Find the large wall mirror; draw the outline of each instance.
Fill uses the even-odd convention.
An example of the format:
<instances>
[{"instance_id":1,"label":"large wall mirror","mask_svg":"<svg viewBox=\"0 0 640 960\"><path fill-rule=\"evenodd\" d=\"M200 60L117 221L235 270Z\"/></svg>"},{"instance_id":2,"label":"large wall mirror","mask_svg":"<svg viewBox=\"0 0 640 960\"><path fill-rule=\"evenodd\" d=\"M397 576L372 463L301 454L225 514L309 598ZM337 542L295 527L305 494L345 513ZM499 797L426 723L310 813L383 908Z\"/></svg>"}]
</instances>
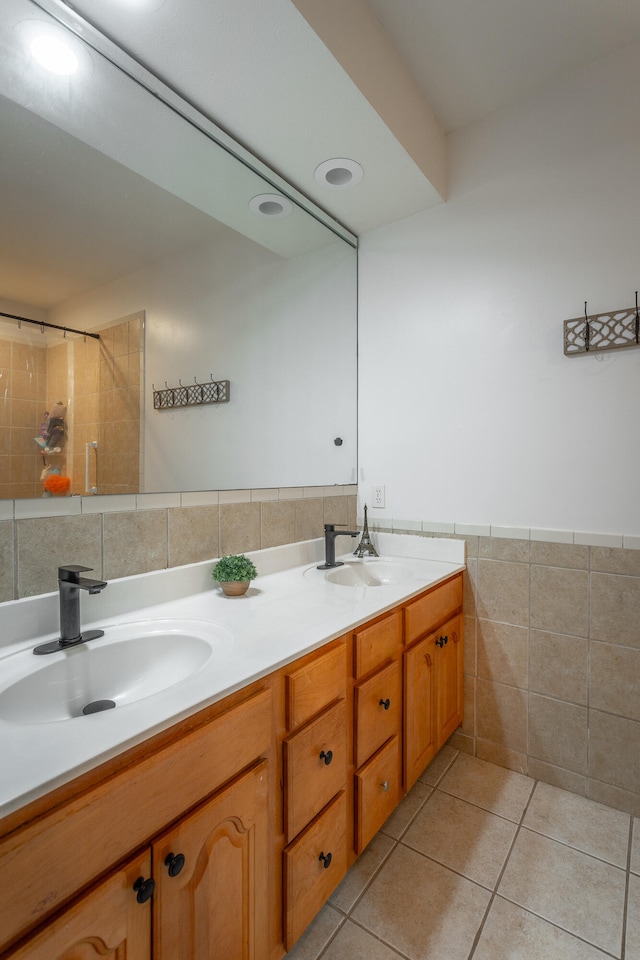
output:
<instances>
[{"instance_id":1,"label":"large wall mirror","mask_svg":"<svg viewBox=\"0 0 640 960\"><path fill-rule=\"evenodd\" d=\"M0 236L0 312L37 321L36 325L0 318L0 497L42 496L45 472L70 476L73 494L171 491L344 484L356 483L356 240L191 108L56 0L3 0L0 16L0 130L0 185L3 220ZM35 61L32 42L43 28L54 37L65 34L77 62L73 73L53 73ZM180 400L156 410L154 392L228 380L228 402L181 405ZM65 440L60 449L48 442L46 425L64 406ZM98 332L99 340L72 331Z\"/></svg>"}]
</instances>

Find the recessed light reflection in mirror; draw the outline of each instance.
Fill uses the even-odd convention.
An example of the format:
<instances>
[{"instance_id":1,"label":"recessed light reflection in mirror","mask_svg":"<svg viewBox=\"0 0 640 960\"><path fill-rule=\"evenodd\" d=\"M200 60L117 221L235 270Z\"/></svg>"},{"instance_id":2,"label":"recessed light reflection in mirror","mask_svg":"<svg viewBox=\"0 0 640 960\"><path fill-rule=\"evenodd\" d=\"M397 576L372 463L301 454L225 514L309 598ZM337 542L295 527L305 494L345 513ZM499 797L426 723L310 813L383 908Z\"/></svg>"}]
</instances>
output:
<instances>
[{"instance_id":1,"label":"recessed light reflection in mirror","mask_svg":"<svg viewBox=\"0 0 640 960\"><path fill-rule=\"evenodd\" d=\"M47 34L34 38L30 47L31 52L36 61L47 70L58 75L70 75L76 72L78 68L78 58L68 45L55 36Z\"/></svg>"},{"instance_id":2,"label":"recessed light reflection in mirror","mask_svg":"<svg viewBox=\"0 0 640 960\"><path fill-rule=\"evenodd\" d=\"M293 207L292 203L285 197L275 194L262 194L253 197L249 203L249 208L254 215L272 219L280 219L288 216L292 213Z\"/></svg>"},{"instance_id":3,"label":"recessed light reflection in mirror","mask_svg":"<svg viewBox=\"0 0 640 960\"><path fill-rule=\"evenodd\" d=\"M53 24L40 20L28 20L17 25L16 30L23 48L31 59L32 63L44 69L50 74L61 77L69 77L79 73L88 74L92 69L92 60L89 52L82 42L67 31Z\"/></svg>"}]
</instances>

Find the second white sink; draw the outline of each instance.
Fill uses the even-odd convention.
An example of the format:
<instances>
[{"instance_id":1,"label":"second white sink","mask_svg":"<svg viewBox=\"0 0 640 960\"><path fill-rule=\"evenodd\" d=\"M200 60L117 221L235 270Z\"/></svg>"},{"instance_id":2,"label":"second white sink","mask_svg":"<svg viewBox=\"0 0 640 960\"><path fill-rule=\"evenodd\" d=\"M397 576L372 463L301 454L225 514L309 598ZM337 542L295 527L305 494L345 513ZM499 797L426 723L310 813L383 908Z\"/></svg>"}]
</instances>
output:
<instances>
[{"instance_id":1,"label":"second white sink","mask_svg":"<svg viewBox=\"0 0 640 960\"><path fill-rule=\"evenodd\" d=\"M364 561L348 561L341 566L328 571L324 575L326 580L334 584L351 587L375 586L407 582L412 576L412 572L409 567L388 559L373 559Z\"/></svg>"}]
</instances>

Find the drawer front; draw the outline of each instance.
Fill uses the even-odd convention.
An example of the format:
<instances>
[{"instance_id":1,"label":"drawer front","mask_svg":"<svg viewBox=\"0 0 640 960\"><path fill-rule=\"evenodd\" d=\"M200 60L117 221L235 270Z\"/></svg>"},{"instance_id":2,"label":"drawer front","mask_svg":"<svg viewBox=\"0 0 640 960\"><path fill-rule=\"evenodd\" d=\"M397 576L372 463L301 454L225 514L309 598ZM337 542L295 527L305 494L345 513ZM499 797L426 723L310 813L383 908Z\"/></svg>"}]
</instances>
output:
<instances>
[{"instance_id":1,"label":"drawer front","mask_svg":"<svg viewBox=\"0 0 640 960\"><path fill-rule=\"evenodd\" d=\"M401 669L400 662L396 660L388 664L371 677L355 688L355 766L360 767L384 743L391 737L400 733L402 710L401 679Z\"/></svg>"},{"instance_id":2,"label":"drawer front","mask_svg":"<svg viewBox=\"0 0 640 960\"><path fill-rule=\"evenodd\" d=\"M284 852L285 930L285 949L290 950L346 873L347 865L346 833L347 813L347 802L346 793L342 792L325 810Z\"/></svg>"},{"instance_id":3,"label":"drawer front","mask_svg":"<svg viewBox=\"0 0 640 960\"><path fill-rule=\"evenodd\" d=\"M346 707L343 699L317 718L284 741L285 823L287 843L293 839L316 814L320 812L333 796L345 787L347 762Z\"/></svg>"},{"instance_id":4,"label":"drawer front","mask_svg":"<svg viewBox=\"0 0 640 960\"><path fill-rule=\"evenodd\" d=\"M286 696L287 728L291 730L304 723L335 700L344 696L346 687L346 645L343 639L335 648L286 675Z\"/></svg>"},{"instance_id":5,"label":"drawer front","mask_svg":"<svg viewBox=\"0 0 640 960\"><path fill-rule=\"evenodd\" d=\"M398 804L401 794L400 744L397 736L390 741L355 775L356 785L356 852L360 854Z\"/></svg>"},{"instance_id":6,"label":"drawer front","mask_svg":"<svg viewBox=\"0 0 640 960\"><path fill-rule=\"evenodd\" d=\"M371 625L355 632L355 677L359 678L395 656L401 640L401 631L402 627L401 612L396 610L383 619Z\"/></svg>"},{"instance_id":7,"label":"drawer front","mask_svg":"<svg viewBox=\"0 0 640 960\"><path fill-rule=\"evenodd\" d=\"M404 611L405 621L405 643L409 644L420 637L432 631L460 609L462 605L462 575L457 575L406 606Z\"/></svg>"}]
</instances>

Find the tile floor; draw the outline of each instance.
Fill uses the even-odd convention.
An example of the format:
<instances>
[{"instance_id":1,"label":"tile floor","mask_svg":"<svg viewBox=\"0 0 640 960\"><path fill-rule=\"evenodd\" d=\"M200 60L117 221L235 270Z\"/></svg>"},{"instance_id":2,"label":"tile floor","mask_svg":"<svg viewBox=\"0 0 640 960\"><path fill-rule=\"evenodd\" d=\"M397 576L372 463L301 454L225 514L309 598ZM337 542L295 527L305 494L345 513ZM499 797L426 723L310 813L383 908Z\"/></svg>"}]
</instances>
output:
<instances>
[{"instance_id":1,"label":"tile floor","mask_svg":"<svg viewBox=\"0 0 640 960\"><path fill-rule=\"evenodd\" d=\"M467 755L445 746L358 860L309 929L287 955L287 960L566 960L640 960L640 819Z\"/></svg>"}]
</instances>

